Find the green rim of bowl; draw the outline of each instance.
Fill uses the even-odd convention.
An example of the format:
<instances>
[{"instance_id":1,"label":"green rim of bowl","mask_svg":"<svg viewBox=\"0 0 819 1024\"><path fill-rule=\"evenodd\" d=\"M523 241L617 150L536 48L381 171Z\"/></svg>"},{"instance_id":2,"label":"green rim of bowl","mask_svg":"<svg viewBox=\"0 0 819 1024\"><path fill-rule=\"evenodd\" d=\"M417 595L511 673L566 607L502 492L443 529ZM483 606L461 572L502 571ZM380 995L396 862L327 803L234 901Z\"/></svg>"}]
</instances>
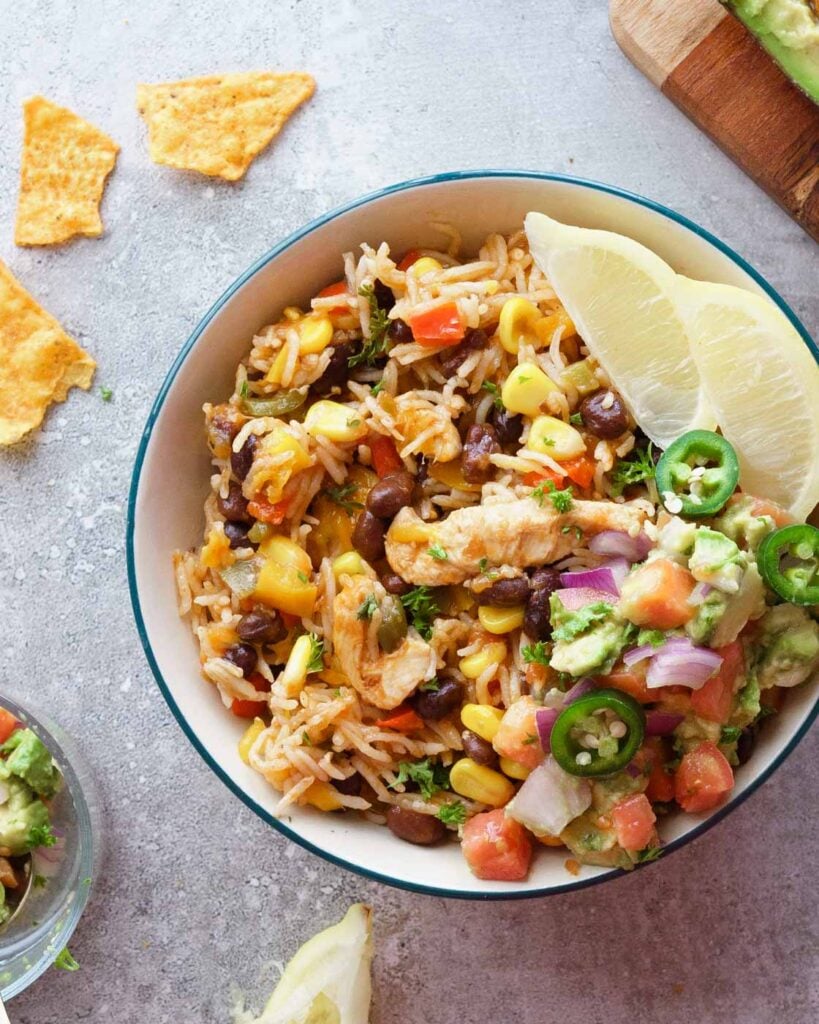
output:
<instances>
[{"instance_id":1,"label":"green rim of bowl","mask_svg":"<svg viewBox=\"0 0 819 1024\"><path fill-rule=\"evenodd\" d=\"M268 812L227 775L201 742L176 703L155 659L142 614L136 580L134 553L135 510L142 468L155 423L178 373L189 353L209 324L245 283L272 260L304 237L342 215L380 199L404 191L447 182L480 179L531 179L575 185L619 197L655 212L693 232L724 254L758 284L789 320L819 365L819 349L802 323L778 292L740 255L714 235L686 217L661 204L624 189L591 180L555 173L520 170L487 169L449 172L408 180L373 192L335 208L287 236L257 260L235 280L211 307L188 338L171 366L148 416L136 457L129 494L126 538L129 591L139 637L153 675L174 716L188 739L214 773L246 806L279 832L305 849L336 865L373 880L408 891L434 896L487 901L534 898L580 890L630 873L619 869L612 869L590 878L534 889L484 892L417 884L366 868L330 853L305 838ZM661 861L708 831L748 798L787 758L806 733L819 713L818 696L808 716L784 749L744 790L704 821L664 847Z\"/></svg>"}]
</instances>

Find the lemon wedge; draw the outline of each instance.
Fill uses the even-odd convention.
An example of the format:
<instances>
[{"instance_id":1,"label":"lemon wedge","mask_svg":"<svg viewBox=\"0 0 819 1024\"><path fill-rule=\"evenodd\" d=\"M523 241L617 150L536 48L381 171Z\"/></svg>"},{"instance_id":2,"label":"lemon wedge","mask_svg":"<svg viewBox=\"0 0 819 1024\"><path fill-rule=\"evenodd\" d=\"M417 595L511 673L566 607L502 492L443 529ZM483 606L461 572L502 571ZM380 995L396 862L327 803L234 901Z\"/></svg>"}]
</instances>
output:
<instances>
[{"instance_id":1,"label":"lemon wedge","mask_svg":"<svg viewBox=\"0 0 819 1024\"><path fill-rule=\"evenodd\" d=\"M371 983L370 972L372 956L371 910L362 904L354 904L340 922L317 934L303 945L287 965L261 1016L252 1024L368 1024L371 999Z\"/></svg>"},{"instance_id":2,"label":"lemon wedge","mask_svg":"<svg viewBox=\"0 0 819 1024\"><path fill-rule=\"evenodd\" d=\"M606 231L564 225L543 214L531 212L524 221L532 255L568 311L587 347L606 371L644 432L663 449L679 436L692 429L714 429L717 421L703 390L687 336L686 328L675 301L676 272L658 256L632 239Z\"/></svg>"},{"instance_id":3,"label":"lemon wedge","mask_svg":"<svg viewBox=\"0 0 819 1024\"><path fill-rule=\"evenodd\" d=\"M707 395L723 433L736 449L740 463L740 487L746 492L774 500L788 510L797 520L804 520L819 501L819 368L794 327L779 309L763 297L733 286L695 281L677 277L677 304L685 320L692 351Z\"/></svg>"}]
</instances>

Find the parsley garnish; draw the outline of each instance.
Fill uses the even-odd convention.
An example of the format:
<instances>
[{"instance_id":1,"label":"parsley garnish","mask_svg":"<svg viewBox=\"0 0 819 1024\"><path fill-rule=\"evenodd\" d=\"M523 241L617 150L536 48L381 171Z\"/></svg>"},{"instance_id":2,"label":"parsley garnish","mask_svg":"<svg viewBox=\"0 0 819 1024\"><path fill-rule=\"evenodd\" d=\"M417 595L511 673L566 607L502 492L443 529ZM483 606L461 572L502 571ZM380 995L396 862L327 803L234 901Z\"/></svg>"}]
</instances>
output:
<instances>
[{"instance_id":1,"label":"parsley garnish","mask_svg":"<svg viewBox=\"0 0 819 1024\"><path fill-rule=\"evenodd\" d=\"M54 967L58 969L70 972L74 972L80 969L79 964L70 952L67 946L60 951L54 961Z\"/></svg>"},{"instance_id":2,"label":"parsley garnish","mask_svg":"<svg viewBox=\"0 0 819 1024\"><path fill-rule=\"evenodd\" d=\"M110 402L113 396L113 393L112 389L106 386L101 386L99 390L100 390L100 396L104 402Z\"/></svg>"},{"instance_id":3,"label":"parsley garnish","mask_svg":"<svg viewBox=\"0 0 819 1024\"><path fill-rule=\"evenodd\" d=\"M447 825L461 825L465 823L467 810L465 804L459 800L455 800L443 805L438 809L437 818Z\"/></svg>"},{"instance_id":4,"label":"parsley garnish","mask_svg":"<svg viewBox=\"0 0 819 1024\"><path fill-rule=\"evenodd\" d=\"M57 839L52 830L49 823L44 825L35 825L30 828L27 839L27 844L30 848L41 847L51 847L56 845Z\"/></svg>"},{"instance_id":5,"label":"parsley garnish","mask_svg":"<svg viewBox=\"0 0 819 1024\"><path fill-rule=\"evenodd\" d=\"M352 496L356 494L358 490L358 485L352 482L336 487L329 487L324 490L324 494L350 514L357 510L361 509L365 506L360 502L352 500Z\"/></svg>"},{"instance_id":6,"label":"parsley garnish","mask_svg":"<svg viewBox=\"0 0 819 1024\"><path fill-rule=\"evenodd\" d=\"M570 414L569 423L577 427L581 427L584 426L583 416L578 412Z\"/></svg>"},{"instance_id":7,"label":"parsley garnish","mask_svg":"<svg viewBox=\"0 0 819 1024\"><path fill-rule=\"evenodd\" d=\"M564 620L553 629L552 640L568 642L585 632L595 624L604 620L613 612L613 606L609 603L600 601L571 612L564 610L556 618ZM556 599L561 608L562 604Z\"/></svg>"},{"instance_id":8,"label":"parsley garnish","mask_svg":"<svg viewBox=\"0 0 819 1024\"><path fill-rule=\"evenodd\" d=\"M653 629L641 629L638 634L636 642L638 646L650 645L654 647L662 646L666 641L666 636L661 630Z\"/></svg>"},{"instance_id":9,"label":"parsley garnish","mask_svg":"<svg viewBox=\"0 0 819 1024\"><path fill-rule=\"evenodd\" d=\"M305 573L301 571L297 571L297 576L300 581L304 584L308 584L308 577Z\"/></svg>"},{"instance_id":10,"label":"parsley garnish","mask_svg":"<svg viewBox=\"0 0 819 1024\"><path fill-rule=\"evenodd\" d=\"M434 559L439 561L448 560L448 555L446 551L441 545L436 543L431 546L428 550L428 554Z\"/></svg>"},{"instance_id":11,"label":"parsley garnish","mask_svg":"<svg viewBox=\"0 0 819 1024\"><path fill-rule=\"evenodd\" d=\"M639 448L634 450L630 459L619 460L610 474L611 491L614 496L621 496L625 488L645 480L653 479L655 474L652 445L650 441L646 449Z\"/></svg>"},{"instance_id":12,"label":"parsley garnish","mask_svg":"<svg viewBox=\"0 0 819 1024\"><path fill-rule=\"evenodd\" d=\"M571 489L558 490L553 481L549 480L545 480L532 491L531 496L542 507L545 496L549 498L556 510L560 513L565 513L572 507L573 499Z\"/></svg>"},{"instance_id":13,"label":"parsley garnish","mask_svg":"<svg viewBox=\"0 0 819 1024\"><path fill-rule=\"evenodd\" d=\"M663 852L662 846L656 846L641 850L637 854L637 863L645 863L655 861L660 857Z\"/></svg>"},{"instance_id":14,"label":"parsley garnish","mask_svg":"<svg viewBox=\"0 0 819 1024\"><path fill-rule=\"evenodd\" d=\"M357 615L357 620L371 620L373 615L378 608L378 602L374 595L370 593L358 608Z\"/></svg>"},{"instance_id":15,"label":"parsley garnish","mask_svg":"<svg viewBox=\"0 0 819 1024\"><path fill-rule=\"evenodd\" d=\"M374 398L381 392L384 386L384 380L383 378L371 387L371 394Z\"/></svg>"},{"instance_id":16,"label":"parsley garnish","mask_svg":"<svg viewBox=\"0 0 819 1024\"><path fill-rule=\"evenodd\" d=\"M241 386L240 391L240 398L244 399L248 397L249 393L249 388L248 381L244 380Z\"/></svg>"},{"instance_id":17,"label":"parsley garnish","mask_svg":"<svg viewBox=\"0 0 819 1024\"><path fill-rule=\"evenodd\" d=\"M307 670L308 674L320 671L323 669L324 642L317 637L313 632L309 634L311 649Z\"/></svg>"},{"instance_id":18,"label":"parsley garnish","mask_svg":"<svg viewBox=\"0 0 819 1024\"><path fill-rule=\"evenodd\" d=\"M302 744L305 745L310 746L312 741L311 740L308 732L304 731L302 734Z\"/></svg>"},{"instance_id":19,"label":"parsley garnish","mask_svg":"<svg viewBox=\"0 0 819 1024\"><path fill-rule=\"evenodd\" d=\"M534 644L522 647L522 654L523 660L527 663L537 663L548 666L550 657L549 647L547 642L539 641Z\"/></svg>"},{"instance_id":20,"label":"parsley garnish","mask_svg":"<svg viewBox=\"0 0 819 1024\"><path fill-rule=\"evenodd\" d=\"M436 692L440 690L440 683L437 677L433 677L432 679L422 683L418 686L419 691L428 692Z\"/></svg>"},{"instance_id":21,"label":"parsley garnish","mask_svg":"<svg viewBox=\"0 0 819 1024\"><path fill-rule=\"evenodd\" d=\"M488 560L486 557L482 557L479 561L478 565L479 571L483 574L487 573L488 567Z\"/></svg>"},{"instance_id":22,"label":"parsley garnish","mask_svg":"<svg viewBox=\"0 0 819 1024\"><path fill-rule=\"evenodd\" d=\"M359 290L359 294L367 298L370 306L370 338L364 340L360 351L348 359L348 367L351 369L359 365L373 365L376 360L387 353L389 345L387 332L391 322L386 311L379 306L372 284L362 286Z\"/></svg>"},{"instance_id":23,"label":"parsley garnish","mask_svg":"<svg viewBox=\"0 0 819 1024\"><path fill-rule=\"evenodd\" d=\"M413 587L407 594L402 595L400 599L405 609L410 615L412 619L412 624L420 635L425 639L429 640L432 635L432 619L439 613L440 609L433 595L431 588L424 586Z\"/></svg>"},{"instance_id":24,"label":"parsley garnish","mask_svg":"<svg viewBox=\"0 0 819 1024\"><path fill-rule=\"evenodd\" d=\"M532 745L537 742L539 738L538 735L532 734L528 734L526 738L522 741L523 745Z\"/></svg>"},{"instance_id":25,"label":"parsley garnish","mask_svg":"<svg viewBox=\"0 0 819 1024\"><path fill-rule=\"evenodd\" d=\"M493 403L496 409L501 410L504 408L501 396L501 391L497 384L490 381L484 381L482 384L482 389L493 395Z\"/></svg>"},{"instance_id":26,"label":"parsley garnish","mask_svg":"<svg viewBox=\"0 0 819 1024\"><path fill-rule=\"evenodd\" d=\"M429 757L416 762L399 762L398 773L394 782L388 788L394 788L409 781L416 783L422 796L427 800L440 790L449 789L449 771L441 763L432 763Z\"/></svg>"},{"instance_id":27,"label":"parsley garnish","mask_svg":"<svg viewBox=\"0 0 819 1024\"><path fill-rule=\"evenodd\" d=\"M47 883L47 878L41 874L35 874L33 881L33 886L36 888L43 888Z\"/></svg>"},{"instance_id":28,"label":"parsley garnish","mask_svg":"<svg viewBox=\"0 0 819 1024\"><path fill-rule=\"evenodd\" d=\"M737 741L740 737L742 733L742 728L735 726L725 726L721 728L720 741L721 744L729 744Z\"/></svg>"}]
</instances>

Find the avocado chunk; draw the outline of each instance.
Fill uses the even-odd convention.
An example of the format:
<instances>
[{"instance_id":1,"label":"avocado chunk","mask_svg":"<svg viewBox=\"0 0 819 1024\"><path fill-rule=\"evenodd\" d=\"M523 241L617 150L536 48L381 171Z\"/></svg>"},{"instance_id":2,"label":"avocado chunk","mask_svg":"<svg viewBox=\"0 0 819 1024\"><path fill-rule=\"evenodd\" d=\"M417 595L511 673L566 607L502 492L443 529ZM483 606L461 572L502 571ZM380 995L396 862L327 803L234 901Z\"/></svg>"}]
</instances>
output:
<instances>
[{"instance_id":1,"label":"avocado chunk","mask_svg":"<svg viewBox=\"0 0 819 1024\"><path fill-rule=\"evenodd\" d=\"M558 596L553 594L550 601L554 644L549 665L557 671L579 676L594 672L605 672L609 671L634 631L633 627L616 616L613 606L605 602L597 602L574 611L566 609Z\"/></svg>"},{"instance_id":2,"label":"avocado chunk","mask_svg":"<svg viewBox=\"0 0 819 1024\"><path fill-rule=\"evenodd\" d=\"M764 48L780 66L787 76L815 102L819 104L819 18L810 0L721 0L750 31Z\"/></svg>"},{"instance_id":3,"label":"avocado chunk","mask_svg":"<svg viewBox=\"0 0 819 1024\"><path fill-rule=\"evenodd\" d=\"M31 787L13 774L4 784L8 791L8 798L0 807L0 847L6 847L9 856L17 856L29 852L37 843L31 833L48 828L50 823L48 809Z\"/></svg>"},{"instance_id":4,"label":"avocado chunk","mask_svg":"<svg viewBox=\"0 0 819 1024\"><path fill-rule=\"evenodd\" d=\"M15 732L0 748L0 754L7 755L0 763L0 778L7 779L14 775L23 780L36 793L45 798L53 796L57 790L60 780L60 775L48 750L36 734L31 729L22 729Z\"/></svg>"},{"instance_id":5,"label":"avocado chunk","mask_svg":"<svg viewBox=\"0 0 819 1024\"><path fill-rule=\"evenodd\" d=\"M782 604L770 609L761 620L758 657L756 669L760 687L764 689L774 686L789 687L797 685L812 677L819 669L819 623L810 618L805 609L787 604Z\"/></svg>"},{"instance_id":6,"label":"avocado chunk","mask_svg":"<svg viewBox=\"0 0 819 1024\"><path fill-rule=\"evenodd\" d=\"M714 528L735 542L751 551L755 552L764 537L776 527L772 517L767 515L757 516L752 514L755 498L743 494L737 501L732 500L720 516L714 520Z\"/></svg>"},{"instance_id":7,"label":"avocado chunk","mask_svg":"<svg viewBox=\"0 0 819 1024\"><path fill-rule=\"evenodd\" d=\"M740 588L740 582L747 563L746 557L739 549L735 542L720 532L707 527L699 527L696 532L694 548L689 561L689 569L696 579L727 593L737 593Z\"/></svg>"},{"instance_id":8,"label":"avocado chunk","mask_svg":"<svg viewBox=\"0 0 819 1024\"><path fill-rule=\"evenodd\" d=\"M693 642L701 645L709 642L728 606L728 600L727 596L714 588L697 608L695 616L685 626L686 632Z\"/></svg>"}]
</instances>

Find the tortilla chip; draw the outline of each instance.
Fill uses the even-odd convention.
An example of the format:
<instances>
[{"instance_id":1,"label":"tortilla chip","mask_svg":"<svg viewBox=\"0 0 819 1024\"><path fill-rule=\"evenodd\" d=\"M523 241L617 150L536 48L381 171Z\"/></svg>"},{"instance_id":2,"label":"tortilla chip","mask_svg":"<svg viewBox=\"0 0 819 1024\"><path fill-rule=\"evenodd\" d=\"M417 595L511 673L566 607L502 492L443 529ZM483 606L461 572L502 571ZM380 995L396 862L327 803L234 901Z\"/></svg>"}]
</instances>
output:
<instances>
[{"instance_id":1,"label":"tortilla chip","mask_svg":"<svg viewBox=\"0 0 819 1024\"><path fill-rule=\"evenodd\" d=\"M21 166L21 180L14 241L21 246L47 245L66 241L76 235L98 237L103 229L99 208L106 179L114 166L119 148L107 135L66 108L60 107L39 95L24 102L24 139Z\"/></svg>"},{"instance_id":2,"label":"tortilla chip","mask_svg":"<svg viewBox=\"0 0 819 1024\"><path fill-rule=\"evenodd\" d=\"M50 403L64 401L71 386L89 389L96 365L94 361L24 289L0 260L0 445L12 445L41 423L46 409Z\"/></svg>"},{"instance_id":3,"label":"tortilla chip","mask_svg":"<svg viewBox=\"0 0 819 1024\"><path fill-rule=\"evenodd\" d=\"M181 169L192 170L233 181L243 176L253 160L281 130L290 115L314 93L315 80L306 73L249 72L245 73L207 76L171 83L137 86L137 106L148 127L150 155L153 162Z\"/></svg>"}]
</instances>

